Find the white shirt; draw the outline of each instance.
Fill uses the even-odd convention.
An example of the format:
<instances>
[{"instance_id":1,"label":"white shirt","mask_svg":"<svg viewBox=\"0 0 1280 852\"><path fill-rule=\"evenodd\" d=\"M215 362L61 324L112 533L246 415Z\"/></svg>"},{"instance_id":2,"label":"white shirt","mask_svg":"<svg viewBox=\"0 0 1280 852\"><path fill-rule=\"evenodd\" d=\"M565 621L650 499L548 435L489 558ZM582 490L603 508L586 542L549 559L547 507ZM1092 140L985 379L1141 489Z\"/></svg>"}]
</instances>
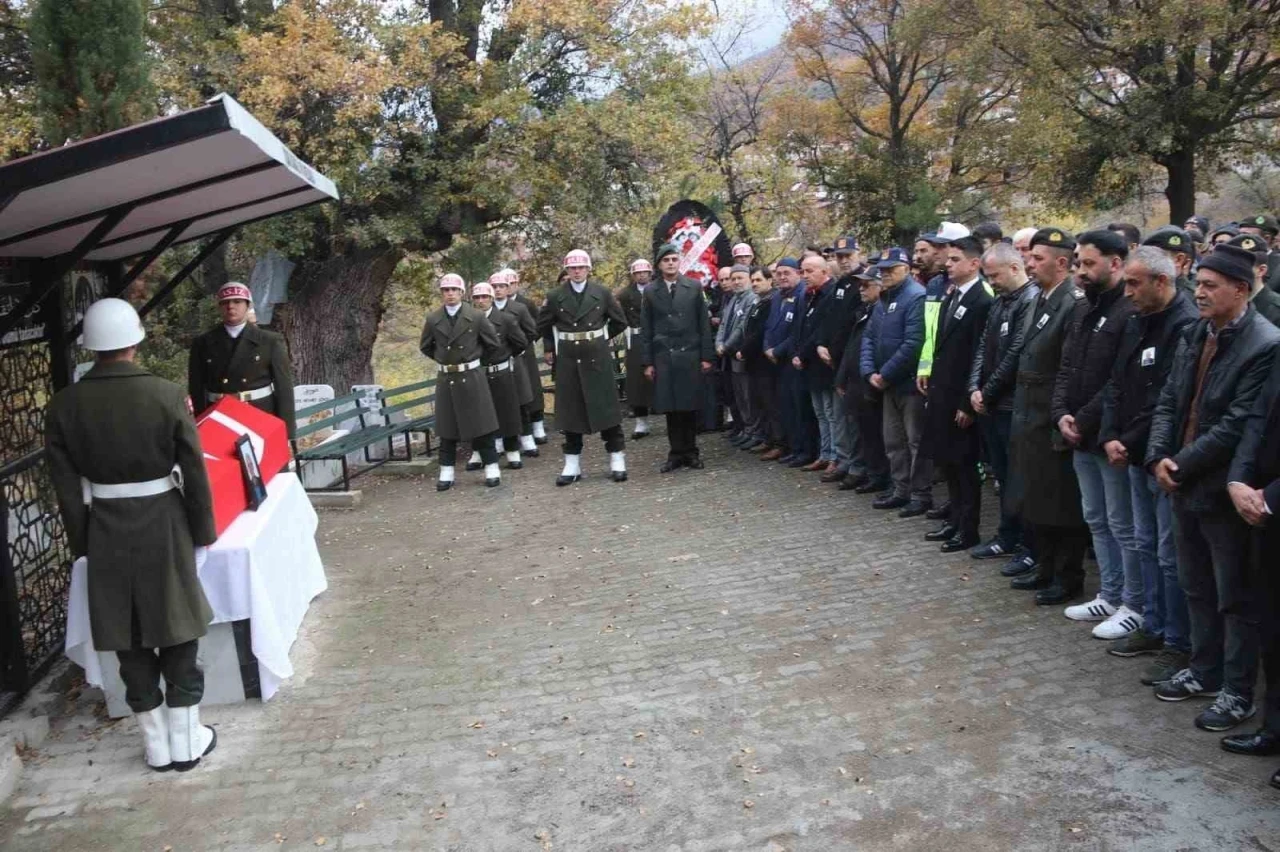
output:
<instances>
[{"instance_id":1,"label":"white shirt","mask_svg":"<svg viewBox=\"0 0 1280 852\"><path fill-rule=\"evenodd\" d=\"M445 309L449 317L455 317L461 307L461 303L453 306L445 305Z\"/></svg>"},{"instance_id":2,"label":"white shirt","mask_svg":"<svg viewBox=\"0 0 1280 852\"><path fill-rule=\"evenodd\" d=\"M247 322L242 322L241 324L233 326L224 324L224 328L230 337L237 339L247 325Z\"/></svg>"},{"instance_id":3,"label":"white shirt","mask_svg":"<svg viewBox=\"0 0 1280 852\"><path fill-rule=\"evenodd\" d=\"M957 290L961 299L965 296L970 289L979 281L978 277L975 277L966 284L957 286Z\"/></svg>"},{"instance_id":4,"label":"white shirt","mask_svg":"<svg viewBox=\"0 0 1280 852\"><path fill-rule=\"evenodd\" d=\"M587 282L577 283L570 281L571 286L575 293L580 294L584 292Z\"/></svg>"},{"instance_id":5,"label":"white shirt","mask_svg":"<svg viewBox=\"0 0 1280 852\"><path fill-rule=\"evenodd\" d=\"M495 300L494 305L500 310L505 309L505 305L507 302L506 298L502 300Z\"/></svg>"}]
</instances>

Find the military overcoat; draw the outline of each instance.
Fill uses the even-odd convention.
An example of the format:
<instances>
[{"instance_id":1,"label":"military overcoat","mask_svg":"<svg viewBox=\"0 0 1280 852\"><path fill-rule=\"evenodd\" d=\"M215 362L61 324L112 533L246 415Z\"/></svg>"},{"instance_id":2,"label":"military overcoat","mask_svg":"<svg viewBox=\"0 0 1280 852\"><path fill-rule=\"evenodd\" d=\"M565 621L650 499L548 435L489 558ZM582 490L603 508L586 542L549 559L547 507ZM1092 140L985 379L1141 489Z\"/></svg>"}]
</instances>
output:
<instances>
[{"instance_id":1,"label":"military overcoat","mask_svg":"<svg viewBox=\"0 0 1280 852\"><path fill-rule=\"evenodd\" d=\"M523 293L519 293L512 299L508 301L508 306L512 301L523 306L528 313L528 320L521 318L521 325L529 339L529 344L523 356L524 363L535 395L527 407L534 420L541 420L545 405L544 394L542 388L541 363L536 350L536 342L539 337L537 318L539 314L539 307Z\"/></svg>"},{"instance_id":2,"label":"military overcoat","mask_svg":"<svg viewBox=\"0 0 1280 852\"><path fill-rule=\"evenodd\" d=\"M625 390L628 404L633 408L650 408L653 403L653 383L644 376L644 365L641 357L640 338L643 292L633 281L622 289L617 297L625 315L628 328L627 345L625 356ZM651 289L653 285L649 284L646 289Z\"/></svg>"},{"instance_id":3,"label":"military overcoat","mask_svg":"<svg viewBox=\"0 0 1280 852\"><path fill-rule=\"evenodd\" d=\"M537 335L536 321L524 302L508 299L500 308L495 301L494 308L513 317L526 341L523 348L517 352L513 352L516 370L516 379L521 405L528 405L534 402L536 393L539 400L541 396L541 381L538 369L538 360L533 350Z\"/></svg>"},{"instance_id":4,"label":"military overcoat","mask_svg":"<svg viewBox=\"0 0 1280 852\"><path fill-rule=\"evenodd\" d=\"M555 351L555 422L560 431L585 434L598 432L619 425L622 419L615 379L611 339L625 331L626 320L621 308L611 292L597 283L588 280L582 294L576 293L569 282L551 291L538 315L538 328L547 351ZM605 334L579 340L557 339L557 333L574 335L601 331Z\"/></svg>"},{"instance_id":5,"label":"military overcoat","mask_svg":"<svg viewBox=\"0 0 1280 852\"><path fill-rule=\"evenodd\" d=\"M196 415L217 401L210 395L246 392L271 386L275 389L269 397L247 401L261 410L275 415L284 421L290 438L294 436L296 426L293 376L286 342L282 336L247 323L237 338L232 338L223 325L219 325L196 338L190 352L188 370L188 390Z\"/></svg>"},{"instance_id":6,"label":"military overcoat","mask_svg":"<svg viewBox=\"0 0 1280 852\"><path fill-rule=\"evenodd\" d=\"M500 343L494 327L485 316L471 306L463 304L452 320L443 306L427 316L421 338L420 351L441 366L436 379L435 404L436 432L441 439L469 440L494 433L498 428L498 419L483 366L478 364L460 372L447 372L443 367L469 364L494 359Z\"/></svg>"},{"instance_id":7,"label":"military overcoat","mask_svg":"<svg viewBox=\"0 0 1280 852\"><path fill-rule=\"evenodd\" d=\"M491 309L486 315L498 335L499 344L489 359L484 361L490 391L498 421L498 433L504 437L514 437L522 434L520 386L522 379L527 398L527 383L522 370L513 357L513 352L522 352L527 345L527 341L514 314ZM491 366L507 364L506 369L490 370Z\"/></svg>"},{"instance_id":8,"label":"military overcoat","mask_svg":"<svg viewBox=\"0 0 1280 852\"><path fill-rule=\"evenodd\" d=\"M641 357L644 364L655 368L653 408L658 413L700 410L702 404L705 378L701 369L701 361L712 362L716 358L714 336L711 329L709 311L698 284L681 275L671 288L661 279L649 287L644 296L641 332Z\"/></svg>"},{"instance_id":9,"label":"military overcoat","mask_svg":"<svg viewBox=\"0 0 1280 852\"><path fill-rule=\"evenodd\" d=\"M210 488L199 438L183 389L128 361L96 365L77 383L56 393L46 414L46 444L49 468L73 556L87 556L89 615L94 646L101 652L131 649L131 619L136 613L143 648L165 648L202 637L213 616L197 576L193 547L212 544L216 538ZM139 483L169 477L176 463L181 473L182 488L150 496L85 500L81 477L95 484Z\"/></svg>"}]
</instances>

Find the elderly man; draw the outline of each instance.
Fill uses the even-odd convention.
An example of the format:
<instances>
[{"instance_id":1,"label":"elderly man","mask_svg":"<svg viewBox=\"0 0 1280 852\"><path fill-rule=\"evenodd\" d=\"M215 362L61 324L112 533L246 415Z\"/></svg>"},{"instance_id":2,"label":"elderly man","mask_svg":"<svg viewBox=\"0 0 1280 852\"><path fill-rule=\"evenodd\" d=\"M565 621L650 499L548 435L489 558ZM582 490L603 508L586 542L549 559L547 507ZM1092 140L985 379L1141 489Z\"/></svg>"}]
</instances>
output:
<instances>
[{"instance_id":1,"label":"elderly man","mask_svg":"<svg viewBox=\"0 0 1280 852\"><path fill-rule=\"evenodd\" d=\"M828 416L832 424L832 446L836 467L821 474L822 482L842 482L848 477L857 478L852 472L858 440L857 420L848 416L843 395L839 394L834 379L842 361L857 319L863 315L856 274L865 269L856 238L849 234L837 239L834 246L838 278L832 282L832 297L821 324L816 330L814 353L823 371L810 373L818 382L811 382L811 392L820 392L814 397L815 411L819 402L830 411Z\"/></svg>"},{"instance_id":2,"label":"elderly man","mask_svg":"<svg viewBox=\"0 0 1280 852\"><path fill-rule=\"evenodd\" d=\"M1199 317L1193 301L1176 283L1177 267L1164 251L1154 246L1143 246L1130 255L1123 271L1125 294L1138 313L1127 321L1103 396L1103 411L1098 440L1109 464L1127 476L1131 498L1133 533L1144 589L1143 623L1141 629L1113 644L1107 651L1115 656L1127 657L1159 652L1140 678L1146 686L1168 679L1187 665L1189 649L1186 602L1178 583L1171 500L1144 467L1152 413L1167 380L1179 340L1188 325Z\"/></svg>"},{"instance_id":3,"label":"elderly man","mask_svg":"<svg viewBox=\"0 0 1280 852\"><path fill-rule=\"evenodd\" d=\"M997 535L987 543L971 549L970 556L975 559L1010 558L1000 573L1007 577L1021 576L1031 570L1035 564L1029 538L1011 504L1009 449L1016 371L1024 340L1027 314L1033 307L1039 291L1027 276L1020 253L1010 245L998 243L984 253L982 265L986 278L999 295L991 309L971 366L969 383L970 405L977 415L986 456L1000 484L1001 510Z\"/></svg>"},{"instance_id":4,"label":"elderly man","mask_svg":"<svg viewBox=\"0 0 1280 852\"><path fill-rule=\"evenodd\" d=\"M779 384L780 404L786 422L790 452L779 458L778 462L793 468L807 467L817 460L820 447L818 428L808 391L804 368L796 366L794 359L801 342L803 321L811 297L801 277L801 262L792 257L783 257L776 265L774 274L779 291L780 306L771 329L766 331L766 356L781 365Z\"/></svg>"},{"instance_id":5,"label":"elderly man","mask_svg":"<svg viewBox=\"0 0 1280 852\"><path fill-rule=\"evenodd\" d=\"M746 318L741 345L732 353L734 358L744 365L748 379L751 408L756 417L756 431L751 442L743 445L742 449L765 454L779 452L784 445L784 435L780 413L776 404L778 366L764 355L766 333L775 305L772 276L767 268L756 266L751 270L751 287L756 299Z\"/></svg>"},{"instance_id":6,"label":"elderly man","mask_svg":"<svg viewBox=\"0 0 1280 852\"><path fill-rule=\"evenodd\" d=\"M1035 227L1025 227L1015 232L1012 241L1013 246L1019 253L1023 262L1023 267L1030 276L1032 274L1031 269L1030 257L1031 253L1031 240L1035 235L1039 229Z\"/></svg>"},{"instance_id":7,"label":"elderly man","mask_svg":"<svg viewBox=\"0 0 1280 852\"><path fill-rule=\"evenodd\" d=\"M623 333L627 327L625 315L611 292L589 278L592 266L590 255L584 250L572 250L565 256L563 265L568 277L564 285L549 292L538 316L538 328L544 339L545 358L555 369L556 426L564 433L564 469L556 481L557 486L565 486L581 480L581 459L584 433L598 432L609 454L611 479L616 482L626 482L625 441L621 427L621 412L615 380L611 339Z\"/></svg>"},{"instance_id":8,"label":"elderly man","mask_svg":"<svg viewBox=\"0 0 1280 852\"><path fill-rule=\"evenodd\" d=\"M649 261L642 258L633 261L629 267L630 281L616 296L627 320L625 367L625 393L635 421L632 440L639 440L648 436L650 431L648 419L653 393L652 383L644 374L644 366L640 356L640 336L643 296L652 281L653 268Z\"/></svg>"},{"instance_id":9,"label":"elderly man","mask_svg":"<svg viewBox=\"0 0 1280 852\"><path fill-rule=\"evenodd\" d=\"M840 483L839 490L852 490L860 494L879 493L891 489L890 469L883 438L883 404L881 392L874 390L860 372L862 344L881 295L881 274L878 266L881 256L876 254L853 276L859 288L859 307L834 383L848 417L854 420L857 439L851 472Z\"/></svg>"},{"instance_id":10,"label":"elderly man","mask_svg":"<svg viewBox=\"0 0 1280 852\"><path fill-rule=\"evenodd\" d=\"M84 347L96 353L96 363L79 382L57 392L47 410L46 439L49 468L72 554L87 559L89 622L96 649L116 652L127 701L143 734L146 764L155 771L188 771L217 746L214 730L199 721L205 679L197 661L197 645L213 616L197 574L206 549L216 538L210 489L198 434L184 390L133 363L145 330L132 306L121 299L104 298L89 306L84 318Z\"/></svg>"},{"instance_id":11,"label":"elderly man","mask_svg":"<svg viewBox=\"0 0 1280 852\"><path fill-rule=\"evenodd\" d=\"M1060 228L1050 227L1039 230L1031 241L1031 270L1040 289L1034 308L1027 316L1022 352L1019 357L1010 442L1012 505L1016 506L1024 525L1031 527L1038 569L1012 580L1011 588L1036 591L1036 605L1057 605L1073 599L1082 594L1084 577L1083 561L1088 544L1088 533L1083 521L1080 493L1069 445L1054 423L1052 399L1067 334L1080 325L1089 306L1084 293L1072 284L1070 273L1076 243L1073 236Z\"/></svg>"},{"instance_id":12,"label":"elderly man","mask_svg":"<svg viewBox=\"0 0 1280 852\"><path fill-rule=\"evenodd\" d=\"M700 470L703 466L696 440L696 418L701 396L703 375L710 372L715 351L707 307L697 283L679 274L679 251L674 245L666 244L658 250L659 278L646 292L642 306L640 347L645 376L654 384L653 405L655 411L666 415L670 452L660 472L670 472L682 466Z\"/></svg>"},{"instance_id":13,"label":"elderly man","mask_svg":"<svg viewBox=\"0 0 1280 852\"><path fill-rule=\"evenodd\" d=\"M746 319L756 299L750 285L750 267L736 263L731 269L729 284L732 295L722 310L722 322L715 332L714 349L726 384L734 419L733 425L726 437L733 445L741 447L755 442L754 434L758 424L751 408L748 380L744 364L733 357L733 352L740 347L745 329Z\"/></svg>"},{"instance_id":14,"label":"elderly man","mask_svg":"<svg viewBox=\"0 0 1280 852\"><path fill-rule=\"evenodd\" d=\"M839 286L831 278L827 262L820 257L808 256L802 262L802 273L805 280L807 303L801 322L796 354L792 358L793 367L804 370L810 401L819 429L819 454L817 459L802 469L823 473L828 479L840 469L839 449L844 449L847 466L847 448L844 418L837 410L832 382L837 364L833 363L829 350L822 344L824 328L834 314L843 310L843 299L853 299L846 284Z\"/></svg>"},{"instance_id":15,"label":"elderly man","mask_svg":"<svg viewBox=\"0 0 1280 852\"><path fill-rule=\"evenodd\" d=\"M1236 512L1227 493L1228 470L1252 408L1273 368L1280 331L1251 309L1249 298L1254 279L1254 254L1235 246L1219 245L1202 258L1197 274L1196 302L1201 317L1183 337L1152 420L1145 463L1165 491L1173 496L1179 578L1187 599L1191 637L1190 664L1167 681L1155 685L1155 695L1163 701L1178 701L1218 693L1212 705L1196 717L1195 725L1209 731L1227 731L1254 714L1253 693L1258 669L1259 590L1247 567L1248 525Z\"/></svg>"},{"instance_id":16,"label":"elderly man","mask_svg":"<svg viewBox=\"0 0 1280 852\"><path fill-rule=\"evenodd\" d=\"M1172 226L1166 226L1153 231L1143 242L1143 246L1152 246L1165 251L1175 265L1177 272L1176 285L1194 299L1195 284L1191 277L1197 255L1194 240L1186 230Z\"/></svg>"}]
</instances>

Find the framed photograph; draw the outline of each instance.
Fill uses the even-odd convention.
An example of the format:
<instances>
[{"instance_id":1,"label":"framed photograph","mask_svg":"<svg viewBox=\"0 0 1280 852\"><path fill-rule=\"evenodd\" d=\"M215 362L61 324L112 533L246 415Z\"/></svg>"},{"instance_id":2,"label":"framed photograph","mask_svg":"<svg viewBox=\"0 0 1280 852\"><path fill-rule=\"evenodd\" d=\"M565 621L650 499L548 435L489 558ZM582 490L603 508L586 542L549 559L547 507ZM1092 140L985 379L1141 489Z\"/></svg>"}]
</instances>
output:
<instances>
[{"instance_id":1,"label":"framed photograph","mask_svg":"<svg viewBox=\"0 0 1280 852\"><path fill-rule=\"evenodd\" d=\"M241 463L242 472L246 486L248 498L248 507L254 510L258 509L266 499L267 493L257 457L248 435L243 435L236 441L236 451Z\"/></svg>"}]
</instances>

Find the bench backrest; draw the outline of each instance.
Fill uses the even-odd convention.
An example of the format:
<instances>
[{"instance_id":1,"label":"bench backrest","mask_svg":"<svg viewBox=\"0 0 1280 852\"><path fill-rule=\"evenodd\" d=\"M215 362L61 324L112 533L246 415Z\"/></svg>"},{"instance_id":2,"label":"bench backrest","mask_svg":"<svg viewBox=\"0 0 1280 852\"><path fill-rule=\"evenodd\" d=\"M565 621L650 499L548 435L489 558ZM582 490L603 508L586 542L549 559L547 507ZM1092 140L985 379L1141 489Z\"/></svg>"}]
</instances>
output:
<instances>
[{"instance_id":1,"label":"bench backrest","mask_svg":"<svg viewBox=\"0 0 1280 852\"><path fill-rule=\"evenodd\" d=\"M432 378L424 381L388 389L378 392L381 402L380 413L390 424L392 415L420 408L424 409L419 416L425 416L434 412L435 390L436 380ZM410 415L409 420L417 419Z\"/></svg>"},{"instance_id":2,"label":"bench backrest","mask_svg":"<svg viewBox=\"0 0 1280 852\"><path fill-rule=\"evenodd\" d=\"M328 414L296 427L295 440L314 434L328 428L336 427L340 423L351 418L353 412L344 408L349 405L359 408L359 401L364 394L356 393L296 409L295 419L300 422L318 415Z\"/></svg>"}]
</instances>

